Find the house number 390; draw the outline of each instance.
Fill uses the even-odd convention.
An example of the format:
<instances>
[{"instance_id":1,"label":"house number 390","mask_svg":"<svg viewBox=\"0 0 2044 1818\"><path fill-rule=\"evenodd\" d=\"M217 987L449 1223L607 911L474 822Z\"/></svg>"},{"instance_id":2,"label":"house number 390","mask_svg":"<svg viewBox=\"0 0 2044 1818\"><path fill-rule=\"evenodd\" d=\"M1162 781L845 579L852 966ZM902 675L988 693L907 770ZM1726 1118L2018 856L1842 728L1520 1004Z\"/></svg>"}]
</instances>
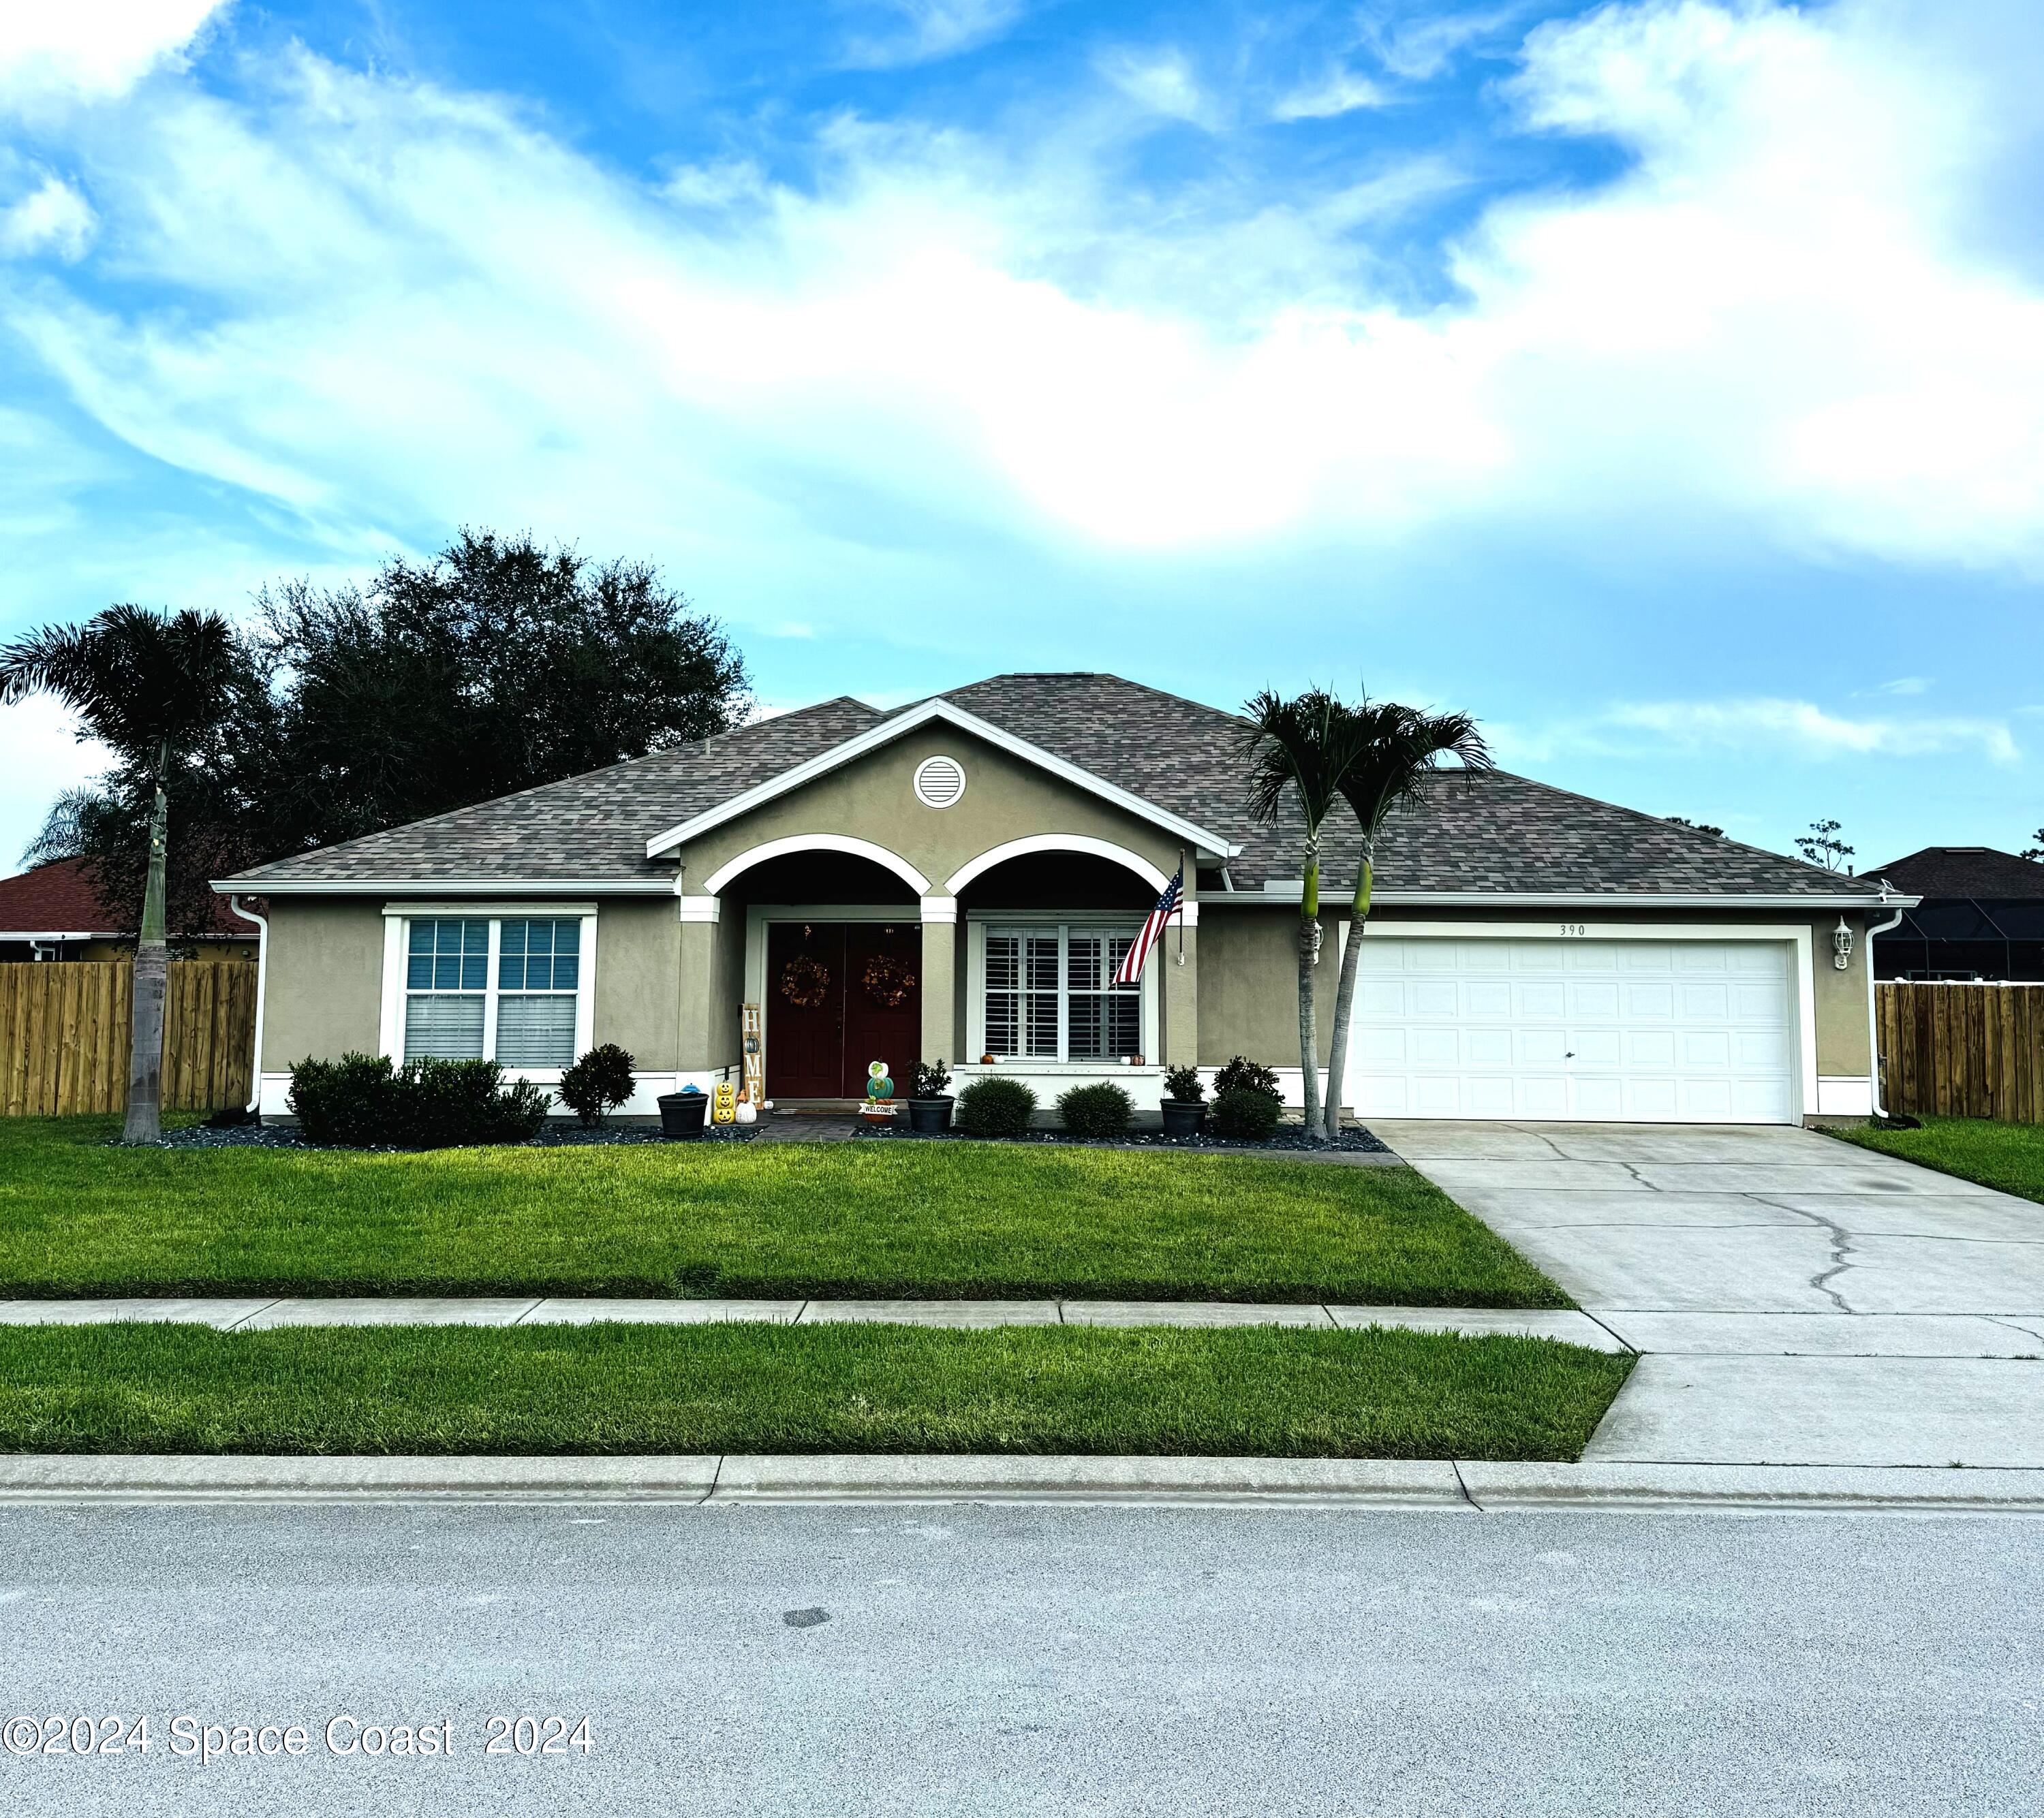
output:
<instances>
[{"instance_id":1,"label":"house number 390","mask_svg":"<svg viewBox=\"0 0 2044 1818\"><path fill-rule=\"evenodd\" d=\"M1564 922L1558 925L1559 935L1565 938L1581 938L1586 935L1586 924L1574 922Z\"/></svg>"}]
</instances>

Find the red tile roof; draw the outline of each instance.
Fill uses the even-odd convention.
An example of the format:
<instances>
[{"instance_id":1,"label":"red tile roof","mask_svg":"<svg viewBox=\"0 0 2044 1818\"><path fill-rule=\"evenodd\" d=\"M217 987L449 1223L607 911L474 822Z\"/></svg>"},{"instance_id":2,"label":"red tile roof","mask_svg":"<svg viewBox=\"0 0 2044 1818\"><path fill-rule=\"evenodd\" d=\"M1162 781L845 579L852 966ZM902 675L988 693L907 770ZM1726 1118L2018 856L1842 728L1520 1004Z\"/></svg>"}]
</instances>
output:
<instances>
[{"instance_id":1,"label":"red tile roof","mask_svg":"<svg viewBox=\"0 0 2044 1818\"><path fill-rule=\"evenodd\" d=\"M86 875L84 860L67 859L52 861L0 882L0 939L20 939L29 935L86 934L103 938L133 937L139 916L113 916L101 904ZM210 925L200 930L175 931L184 938L207 935L254 938L255 928L232 914L223 899L217 899Z\"/></svg>"}]
</instances>

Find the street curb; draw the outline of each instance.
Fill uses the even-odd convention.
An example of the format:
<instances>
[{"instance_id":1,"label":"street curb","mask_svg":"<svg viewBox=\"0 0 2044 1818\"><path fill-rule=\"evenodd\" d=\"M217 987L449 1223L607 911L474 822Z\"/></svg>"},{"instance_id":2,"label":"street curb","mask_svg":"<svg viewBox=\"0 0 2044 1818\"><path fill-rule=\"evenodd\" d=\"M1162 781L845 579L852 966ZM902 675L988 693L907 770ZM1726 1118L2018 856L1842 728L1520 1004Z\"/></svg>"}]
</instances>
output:
<instances>
[{"instance_id":1,"label":"street curb","mask_svg":"<svg viewBox=\"0 0 2044 1818\"><path fill-rule=\"evenodd\" d=\"M0 1455L0 1504L474 1502L648 1502L671 1504L989 1503L1245 1507L1480 1513L1545 1509L1764 1509L2044 1513L2044 1470L1723 1465L1489 1463L1478 1462L1066 1456L833 1455L585 1457L317 1457Z\"/></svg>"}]
</instances>

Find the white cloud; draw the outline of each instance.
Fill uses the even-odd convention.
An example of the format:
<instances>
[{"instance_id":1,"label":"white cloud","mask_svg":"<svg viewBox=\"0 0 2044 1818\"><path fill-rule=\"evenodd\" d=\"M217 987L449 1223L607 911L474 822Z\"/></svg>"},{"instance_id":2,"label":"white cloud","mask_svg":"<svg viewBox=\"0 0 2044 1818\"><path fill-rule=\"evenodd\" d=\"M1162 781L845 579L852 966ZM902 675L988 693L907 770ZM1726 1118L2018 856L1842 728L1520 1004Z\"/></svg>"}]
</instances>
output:
<instances>
[{"instance_id":1,"label":"white cloud","mask_svg":"<svg viewBox=\"0 0 2044 1818\"><path fill-rule=\"evenodd\" d=\"M889 30L859 34L848 48L845 61L852 67L889 67L936 60L976 48L998 37L1024 13L1025 0L872 0L889 17Z\"/></svg>"},{"instance_id":2,"label":"white cloud","mask_svg":"<svg viewBox=\"0 0 2044 1818\"><path fill-rule=\"evenodd\" d=\"M1911 757L1970 750L2000 763L2014 762L2020 754L2005 723L1985 718L1847 719L1807 701L1771 697L1721 701L1669 701L1619 704L1600 716L1601 726L1623 732L1644 734L1684 752L1733 751L1758 754L1773 753L1816 759L1852 756Z\"/></svg>"},{"instance_id":3,"label":"white cloud","mask_svg":"<svg viewBox=\"0 0 2044 1818\"><path fill-rule=\"evenodd\" d=\"M1878 685L1870 692L1880 695L1897 696L1915 696L1927 692L1934 685L1932 679L1918 676L1907 676L1895 678Z\"/></svg>"},{"instance_id":4,"label":"white cloud","mask_svg":"<svg viewBox=\"0 0 2044 1818\"><path fill-rule=\"evenodd\" d=\"M1967 237L1978 194L2005 174L2009 108L1981 102L1981 58L1897 0L1846 0L1824 11L1650 0L1535 32L1513 96L1531 129L1614 137L1635 162L1606 186L1493 205L1454 253L1457 300L1418 311L1374 284L1366 229L1415 186L1394 170L1331 196L1200 194L1174 211L1130 201L1113 154L1158 115L1222 128L1225 111L1178 52L1121 51L1097 66L1120 94L1111 116L1076 108L1026 144L842 121L829 129L813 194L776 184L743 159L674 173L663 193L617 178L491 100L343 71L298 52L239 102L160 82L80 125L67 155L92 194L130 298L153 282L179 297L176 310L95 302L54 280L0 292L4 320L104 426L159 461L248 489L333 543L388 545L407 525L533 521L686 560L747 548L824 573L848 546L901 562L931 520L1027 542L1162 550L1398 539L1442 522L1531 522L1592 538L1645 535L1669 512L1731 517L1795 547L2044 570L2044 296Z\"/></svg>"},{"instance_id":5,"label":"white cloud","mask_svg":"<svg viewBox=\"0 0 2044 1818\"><path fill-rule=\"evenodd\" d=\"M159 63L176 57L228 0L13 0L0 8L0 105L10 102L23 105L75 98L104 99L123 94Z\"/></svg>"},{"instance_id":6,"label":"white cloud","mask_svg":"<svg viewBox=\"0 0 2044 1818\"><path fill-rule=\"evenodd\" d=\"M1522 3L1479 11L1453 11L1393 21L1365 13L1359 21L1362 40L1389 74L1408 82L1427 82L1444 72L1470 45L1500 33L1529 9Z\"/></svg>"},{"instance_id":7,"label":"white cloud","mask_svg":"<svg viewBox=\"0 0 2044 1818\"><path fill-rule=\"evenodd\" d=\"M51 801L63 790L85 783L106 769L112 761L111 753L96 742L76 740L76 722L69 711L48 696L37 696L12 706L0 707L0 875L11 875L24 849L42 828Z\"/></svg>"},{"instance_id":8,"label":"white cloud","mask_svg":"<svg viewBox=\"0 0 2044 1818\"><path fill-rule=\"evenodd\" d=\"M1139 51L1124 48L1101 55L1095 64L1102 75L1125 96L1150 113L1214 129L1222 123L1223 112L1217 101L1202 86L1186 57L1178 50Z\"/></svg>"},{"instance_id":9,"label":"white cloud","mask_svg":"<svg viewBox=\"0 0 2044 1818\"><path fill-rule=\"evenodd\" d=\"M1272 110L1272 117L1281 121L1334 117L1360 109L1384 105L1387 98L1378 85L1349 70L1336 67L1317 81L1291 90L1278 102Z\"/></svg>"},{"instance_id":10,"label":"white cloud","mask_svg":"<svg viewBox=\"0 0 2044 1818\"><path fill-rule=\"evenodd\" d=\"M0 213L0 255L26 256L48 251L67 261L74 263L83 256L91 240L95 219L92 209L76 190L55 176L46 176L40 185L24 198Z\"/></svg>"}]
</instances>

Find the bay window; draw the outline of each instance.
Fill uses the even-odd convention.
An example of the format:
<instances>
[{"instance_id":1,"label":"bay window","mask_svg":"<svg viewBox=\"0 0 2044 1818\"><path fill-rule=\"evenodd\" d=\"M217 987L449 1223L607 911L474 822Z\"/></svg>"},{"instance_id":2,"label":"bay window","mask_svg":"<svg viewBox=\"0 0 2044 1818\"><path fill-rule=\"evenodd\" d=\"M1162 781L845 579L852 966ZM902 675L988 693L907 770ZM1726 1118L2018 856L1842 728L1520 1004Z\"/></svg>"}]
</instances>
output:
<instances>
[{"instance_id":1,"label":"bay window","mask_svg":"<svg viewBox=\"0 0 2044 1818\"><path fill-rule=\"evenodd\" d=\"M475 915L449 912L393 916L392 956L398 966L398 988L387 999L386 1051L406 1059L494 1059L509 1070L557 1070L568 1067L589 1041L594 917L586 915Z\"/></svg>"}]
</instances>

